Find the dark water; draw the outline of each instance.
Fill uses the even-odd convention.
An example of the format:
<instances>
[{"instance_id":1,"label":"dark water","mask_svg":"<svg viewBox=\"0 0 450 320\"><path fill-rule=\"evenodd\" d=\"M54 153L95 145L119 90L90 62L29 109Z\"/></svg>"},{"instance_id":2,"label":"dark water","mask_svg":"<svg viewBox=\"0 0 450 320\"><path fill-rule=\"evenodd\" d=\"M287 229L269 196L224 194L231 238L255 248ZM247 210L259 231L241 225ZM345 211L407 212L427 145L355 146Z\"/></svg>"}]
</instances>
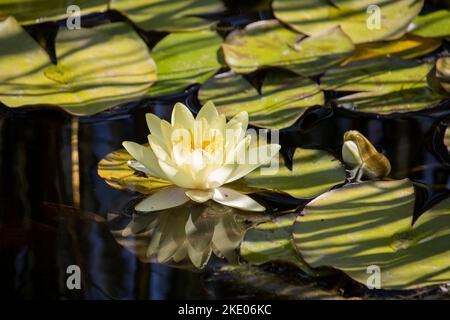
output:
<instances>
[{"instance_id":1,"label":"dark water","mask_svg":"<svg viewBox=\"0 0 450 320\"><path fill-rule=\"evenodd\" d=\"M269 269L260 278L270 289L247 282L241 277L228 273L217 274L211 269L200 272L190 268L176 268L165 265L144 263L117 242L105 222L108 213L124 214L130 201L139 197L138 193L116 190L107 185L97 174L97 163L109 153L120 148L122 141L128 140L145 143L148 132L145 121L145 113L152 112L168 120L174 102L183 101L195 112L200 107L194 95L198 88L194 86L185 93L169 98L135 103L90 117L74 118L59 110L49 108L12 110L0 105L0 297L68 299L130 299L207 298L259 298L272 297L278 286L298 284L292 297L303 297L307 287L298 271L287 269L285 273L298 276L295 280L271 279L270 273L280 273L280 269ZM392 162L391 178L409 177L415 184L418 200L416 204L416 217L434 203L450 195L450 157L442 141L444 132L450 119L450 101L444 101L437 107L421 112L383 116L363 114L335 108L310 108L293 127L283 130L280 138L284 155L288 158L295 147L317 148L330 151L339 158L343 132L354 128L366 135ZM225 34L230 26L245 24L254 20L270 17L269 13L263 11L258 13L230 14L223 16L221 25ZM267 193L258 196L275 211L300 206L306 202ZM68 290L65 283L67 265L79 265L83 271L81 290ZM29 32L43 43L51 43L56 24L45 24L28 28ZM115 13L90 17L93 24L107 20L123 19ZM165 34L144 33L150 47ZM74 152L78 155L79 173L72 165L77 162ZM51 46L46 49L52 53Z\"/></svg>"}]
</instances>

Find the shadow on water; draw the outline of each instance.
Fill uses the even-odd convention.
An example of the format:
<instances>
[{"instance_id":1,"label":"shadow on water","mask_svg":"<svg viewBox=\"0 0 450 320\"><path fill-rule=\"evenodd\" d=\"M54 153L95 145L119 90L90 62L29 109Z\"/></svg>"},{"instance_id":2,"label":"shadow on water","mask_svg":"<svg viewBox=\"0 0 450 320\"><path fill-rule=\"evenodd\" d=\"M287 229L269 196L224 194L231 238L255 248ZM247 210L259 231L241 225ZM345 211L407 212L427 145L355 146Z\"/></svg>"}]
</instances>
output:
<instances>
[{"instance_id":1,"label":"shadow on water","mask_svg":"<svg viewBox=\"0 0 450 320\"><path fill-rule=\"evenodd\" d=\"M200 106L196 98L198 87L193 85L183 93L165 98L136 102L89 117L75 118L56 108L12 110L0 105L0 252L0 296L21 298L84 299L105 299L236 298L235 288L223 284L235 280L222 275L215 282L209 271L199 272L189 268L175 268L163 264L145 263L115 239L107 223L108 213L126 213L126 204L140 197L137 193L110 188L97 173L97 163L109 153L122 147L120 142L127 140L145 143L148 132L144 114L151 112L165 119L169 119L174 102L183 101L195 112ZM290 128L282 130L280 140L287 160L296 147L323 149L332 152L339 160L344 131L355 129L363 133L391 160L392 168L390 178L410 178L415 184L417 197L415 217L434 204L450 194L450 157L442 141L444 132L450 119L450 101L443 101L440 106L420 112L382 116L335 108L312 107ZM242 25L271 15L264 10L260 12L241 13L224 17L218 29L224 36L230 26ZM54 58L54 49L49 46L56 34L57 24L47 23L26 28ZM305 203L286 196L282 197L268 192L256 196L276 212L294 208ZM68 290L65 285L67 265L79 265L84 271L81 290ZM92 16L88 22L93 25L109 21L123 21L125 18L114 12ZM165 34L139 31L151 49ZM265 298L269 293L249 290L244 297ZM256 84L261 82L257 75L251 81Z\"/></svg>"}]
</instances>

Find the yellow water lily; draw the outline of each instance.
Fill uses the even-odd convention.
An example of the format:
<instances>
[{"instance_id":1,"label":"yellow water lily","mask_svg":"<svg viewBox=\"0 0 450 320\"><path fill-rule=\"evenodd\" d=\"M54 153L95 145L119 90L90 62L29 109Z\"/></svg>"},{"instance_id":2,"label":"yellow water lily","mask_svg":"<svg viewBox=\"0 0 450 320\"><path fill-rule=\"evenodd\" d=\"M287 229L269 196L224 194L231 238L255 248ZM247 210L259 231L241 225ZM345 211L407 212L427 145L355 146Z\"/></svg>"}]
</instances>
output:
<instances>
[{"instance_id":1,"label":"yellow water lily","mask_svg":"<svg viewBox=\"0 0 450 320\"><path fill-rule=\"evenodd\" d=\"M162 210L181 205L191 200L200 203L212 200L227 206L249 211L265 211L264 207L248 196L223 186L243 177L262 165L268 164L278 153L281 145L275 144L269 144L264 141L259 141L247 132L248 120L248 112L240 112L227 122L224 115L219 115L217 110L213 103L209 101L201 109L195 118L187 107L181 103L176 103L172 111L171 123L161 119L153 114L146 114L147 124L151 133L148 137L149 146L142 145L132 142L126 141L122 144L134 159L138 160L132 166L145 172L150 175L166 180L174 185L156 192L137 204L135 210L146 212Z\"/></svg>"}]
</instances>

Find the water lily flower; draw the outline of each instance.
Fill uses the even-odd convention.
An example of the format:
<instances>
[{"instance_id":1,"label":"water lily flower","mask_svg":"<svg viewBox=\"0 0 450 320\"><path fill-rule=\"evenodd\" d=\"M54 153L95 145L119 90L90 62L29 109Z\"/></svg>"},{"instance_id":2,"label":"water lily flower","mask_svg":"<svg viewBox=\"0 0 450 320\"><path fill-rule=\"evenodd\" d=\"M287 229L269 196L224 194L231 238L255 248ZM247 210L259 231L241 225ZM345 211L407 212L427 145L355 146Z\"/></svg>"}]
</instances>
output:
<instances>
[{"instance_id":1,"label":"water lily flower","mask_svg":"<svg viewBox=\"0 0 450 320\"><path fill-rule=\"evenodd\" d=\"M269 144L264 141L255 141L254 136L247 133L248 119L248 112L241 112L227 122L224 114L220 115L212 102L208 102L201 108L196 119L184 104L178 103L174 106L170 123L157 117L153 114L147 114L146 119L151 134L148 136L149 146L141 145L133 142L125 141L123 145L133 158L139 161L137 167L143 167L145 172L151 175L167 181L174 185L156 192L137 204L135 210L146 212L156 211L179 206L191 200L200 203L212 200L227 206L249 211L265 211L264 207L248 196L224 186L243 177L260 166L267 164L277 155L280 148L279 144Z\"/></svg>"}]
</instances>

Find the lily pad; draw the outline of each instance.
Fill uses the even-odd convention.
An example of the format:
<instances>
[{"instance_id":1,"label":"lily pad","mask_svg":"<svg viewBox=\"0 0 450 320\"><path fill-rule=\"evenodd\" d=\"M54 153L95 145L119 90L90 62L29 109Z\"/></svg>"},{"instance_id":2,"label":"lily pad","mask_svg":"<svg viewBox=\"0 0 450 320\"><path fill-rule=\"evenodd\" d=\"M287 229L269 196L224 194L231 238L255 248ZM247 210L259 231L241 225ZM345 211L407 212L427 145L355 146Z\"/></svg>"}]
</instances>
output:
<instances>
[{"instance_id":1,"label":"lily pad","mask_svg":"<svg viewBox=\"0 0 450 320\"><path fill-rule=\"evenodd\" d=\"M291 230L296 219L296 213L292 213L272 219L274 220L262 223L248 230L247 231L240 247L240 254L248 263L255 265L260 265L271 262L278 262L291 264L297 267L309 275L313 276L317 276L318 272L310 268L296 251L293 245Z\"/></svg>"},{"instance_id":2,"label":"lily pad","mask_svg":"<svg viewBox=\"0 0 450 320\"><path fill-rule=\"evenodd\" d=\"M249 123L255 126L274 129L279 129L288 127L295 123L306 109L311 106L324 104L324 96L316 84L309 79L286 72L276 71L269 71L263 82L260 92L254 87L242 76L232 72L217 75L204 83L199 92L199 99L202 104L209 100L213 100L220 113L224 114L229 118L242 111L247 111L249 114Z\"/></svg>"},{"instance_id":3,"label":"lily pad","mask_svg":"<svg viewBox=\"0 0 450 320\"><path fill-rule=\"evenodd\" d=\"M236 30L229 34L222 46L227 64L237 73L248 73L264 67L272 66L283 67L305 76L310 76L320 74L328 68L338 63L350 55L354 48L352 41L340 28L333 28L323 33L310 37L297 33L285 28L276 20L267 20L253 23L248 25L243 30Z\"/></svg>"},{"instance_id":4,"label":"lily pad","mask_svg":"<svg viewBox=\"0 0 450 320\"><path fill-rule=\"evenodd\" d=\"M344 182L346 177L345 169L341 162L325 151L312 149L307 149L297 148L293 156L293 160L292 171L285 166L283 158L280 156L279 163L280 167L275 173L271 174L267 173L263 175L261 171L255 171L251 173L244 178L248 186L258 188L272 190L286 193L297 198L311 198L331 189L332 187Z\"/></svg>"},{"instance_id":5,"label":"lily pad","mask_svg":"<svg viewBox=\"0 0 450 320\"><path fill-rule=\"evenodd\" d=\"M0 20L2 20L2 16L13 16L22 24L31 24L62 19L64 19L71 15L67 13L69 6L74 5L79 6L81 15L86 15L95 12L102 12L108 10L108 6L109 0L16 0L12 1L8 0L0 0Z\"/></svg>"},{"instance_id":6,"label":"lily pad","mask_svg":"<svg viewBox=\"0 0 450 320\"><path fill-rule=\"evenodd\" d=\"M174 209L166 210L162 212L142 215L134 215L129 223L122 229L114 229L113 234L118 242L133 251L142 262L149 262L166 263L172 261L176 262L189 261L197 268L202 268L206 265L213 253L220 258L224 258L230 263L237 263L237 258L236 250L244 237L245 231L251 224L247 221L263 222L261 215L244 214L238 210L211 202L203 204L190 204Z\"/></svg>"},{"instance_id":7,"label":"lily pad","mask_svg":"<svg viewBox=\"0 0 450 320\"><path fill-rule=\"evenodd\" d=\"M293 236L295 245L307 263L312 267L329 266L342 270L355 280L363 284L370 283L368 267L375 266L380 268L381 289L415 289L426 286L450 282L450 199L445 200L426 212L412 225L412 217L414 206L414 189L411 182L407 179L395 181L373 181L347 185L319 196L306 206L294 225Z\"/></svg>"},{"instance_id":8,"label":"lily pad","mask_svg":"<svg viewBox=\"0 0 450 320\"><path fill-rule=\"evenodd\" d=\"M345 33L351 38L354 43L361 43L378 41L401 37L406 31L409 24L419 13L423 5L424 0L402 0L396 1L374 0L306 0L302 1L294 0L274 0L272 5L276 18L292 27L294 29L308 35L315 35L321 33L325 30L340 26ZM367 13L368 8L374 5L378 6L381 15L379 27L373 25L372 19L373 12Z\"/></svg>"},{"instance_id":9,"label":"lily pad","mask_svg":"<svg viewBox=\"0 0 450 320\"><path fill-rule=\"evenodd\" d=\"M345 60L345 63L378 58L383 58L396 57L406 59L411 59L419 57L432 52L440 46L442 42L440 39L425 38L409 34L405 34L402 38L395 40L360 44L356 45L353 54Z\"/></svg>"},{"instance_id":10,"label":"lily pad","mask_svg":"<svg viewBox=\"0 0 450 320\"><path fill-rule=\"evenodd\" d=\"M219 13L225 11L225 7L221 0L111 0L110 8L122 13L128 17L139 27L145 30L174 32L187 31L193 31L203 29L214 23L211 19L206 19L204 15Z\"/></svg>"},{"instance_id":11,"label":"lily pad","mask_svg":"<svg viewBox=\"0 0 450 320\"><path fill-rule=\"evenodd\" d=\"M440 81L440 85L448 92L450 92L450 57L442 57L437 60L436 65L436 76L439 80Z\"/></svg>"},{"instance_id":12,"label":"lily pad","mask_svg":"<svg viewBox=\"0 0 450 320\"><path fill-rule=\"evenodd\" d=\"M414 61L394 58L392 59L378 59L352 62L346 65L329 69L320 80L322 89L326 90L347 91L356 91L356 93L342 97L336 100L338 106L365 112L372 112L386 114L394 112L407 112L417 110L437 104L444 96L434 88L431 72L433 68L433 64L425 63L420 64Z\"/></svg>"},{"instance_id":13,"label":"lily pad","mask_svg":"<svg viewBox=\"0 0 450 320\"><path fill-rule=\"evenodd\" d=\"M421 15L415 18L409 27L411 33L419 36L426 37L450 37L450 10L438 10L425 15Z\"/></svg>"},{"instance_id":14,"label":"lily pad","mask_svg":"<svg viewBox=\"0 0 450 320\"><path fill-rule=\"evenodd\" d=\"M26 106L52 105L61 107L72 114L81 115L90 115L127 102L139 99L146 93L156 77L155 65L148 53L147 47L131 27L124 23L116 23L100 26L90 29L84 28L77 30L60 29L55 41L55 47L58 64L53 66L48 55L17 23L13 17L0 22L0 101L11 108Z\"/></svg>"},{"instance_id":15,"label":"lily pad","mask_svg":"<svg viewBox=\"0 0 450 320\"><path fill-rule=\"evenodd\" d=\"M157 71L158 79L155 86L152 87L148 94L151 96L158 96L171 94L180 92L190 85L196 83L203 83L217 72L222 65L219 60L219 52L222 39L215 31L210 31L207 30L203 31L184 33L174 33L170 34L161 40L154 48L152 52L152 56L157 64Z\"/></svg>"}]
</instances>

